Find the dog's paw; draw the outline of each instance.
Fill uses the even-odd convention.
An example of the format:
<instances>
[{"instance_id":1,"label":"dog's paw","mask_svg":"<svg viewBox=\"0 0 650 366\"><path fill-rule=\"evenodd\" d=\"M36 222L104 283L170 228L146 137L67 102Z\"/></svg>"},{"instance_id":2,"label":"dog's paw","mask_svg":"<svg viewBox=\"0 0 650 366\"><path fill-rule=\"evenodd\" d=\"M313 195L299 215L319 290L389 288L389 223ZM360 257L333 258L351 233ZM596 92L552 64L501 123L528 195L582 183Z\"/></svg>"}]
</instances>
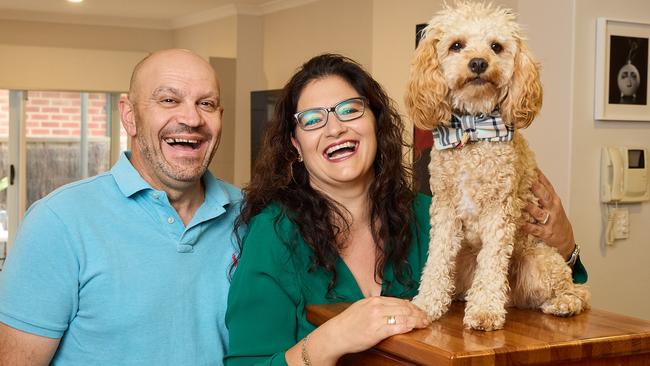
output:
<instances>
[{"instance_id":1,"label":"dog's paw","mask_svg":"<svg viewBox=\"0 0 650 366\"><path fill-rule=\"evenodd\" d=\"M564 293L546 301L541 305L540 309L545 313L563 317L567 317L579 314L588 307L587 303L580 297L570 293Z\"/></svg>"},{"instance_id":2,"label":"dog's paw","mask_svg":"<svg viewBox=\"0 0 650 366\"><path fill-rule=\"evenodd\" d=\"M434 321L438 319L447 312L449 305L445 305L439 301L435 301L428 299L424 296L419 295L412 299L412 303L428 314L431 320Z\"/></svg>"},{"instance_id":3,"label":"dog's paw","mask_svg":"<svg viewBox=\"0 0 650 366\"><path fill-rule=\"evenodd\" d=\"M504 327L506 314L505 310L501 311L489 311L481 309L466 309L466 310L463 322L466 328L476 329L477 330L490 331L502 329Z\"/></svg>"}]
</instances>

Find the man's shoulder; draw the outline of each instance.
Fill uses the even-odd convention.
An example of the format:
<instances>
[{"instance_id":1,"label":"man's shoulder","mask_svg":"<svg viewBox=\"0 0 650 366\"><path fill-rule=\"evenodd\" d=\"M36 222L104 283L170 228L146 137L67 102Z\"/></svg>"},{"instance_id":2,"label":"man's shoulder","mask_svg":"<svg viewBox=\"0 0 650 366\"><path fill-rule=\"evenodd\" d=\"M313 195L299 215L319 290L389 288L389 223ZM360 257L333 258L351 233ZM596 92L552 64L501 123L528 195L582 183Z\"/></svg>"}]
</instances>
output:
<instances>
[{"instance_id":1,"label":"man's shoulder","mask_svg":"<svg viewBox=\"0 0 650 366\"><path fill-rule=\"evenodd\" d=\"M70 199L78 199L82 197L88 199L92 199L91 195L105 193L104 189L108 188L111 185L115 185L115 181L109 171L87 178L62 185L51 192L39 200L51 204L56 204L62 201L66 201Z\"/></svg>"},{"instance_id":2,"label":"man's shoulder","mask_svg":"<svg viewBox=\"0 0 650 366\"><path fill-rule=\"evenodd\" d=\"M115 187L115 181L109 171L95 176L69 183L59 187L34 203L31 210L41 205L46 205L51 208L78 207L85 203L96 204L98 197L105 195L111 191L111 187Z\"/></svg>"}]
</instances>

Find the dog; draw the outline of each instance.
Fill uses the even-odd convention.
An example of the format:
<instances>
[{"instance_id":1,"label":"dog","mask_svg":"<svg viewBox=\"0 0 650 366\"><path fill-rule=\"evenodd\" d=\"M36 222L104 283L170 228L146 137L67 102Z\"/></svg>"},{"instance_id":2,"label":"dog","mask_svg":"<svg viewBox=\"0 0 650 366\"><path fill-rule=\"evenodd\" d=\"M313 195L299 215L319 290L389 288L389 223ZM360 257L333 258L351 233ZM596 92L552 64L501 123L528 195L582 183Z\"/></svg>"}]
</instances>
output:
<instances>
[{"instance_id":1,"label":"dog","mask_svg":"<svg viewBox=\"0 0 650 366\"><path fill-rule=\"evenodd\" d=\"M431 151L431 160L429 166L432 201L430 211L431 233L428 259L423 270L419 290L413 302L428 313L433 320L443 316L454 298L465 301L464 327L488 331L504 327L507 306L536 309L558 316L572 316L588 308L589 292L585 285L573 284L571 270L557 250L521 230L522 223L535 220L523 210L527 202L538 203L530 188L538 178L537 165L532 152L518 130L529 126L542 107L542 90L538 65L531 56L512 11L490 4L465 0L444 8L426 26L412 62L405 100L408 115L417 127L433 131L435 147Z\"/></svg>"}]
</instances>

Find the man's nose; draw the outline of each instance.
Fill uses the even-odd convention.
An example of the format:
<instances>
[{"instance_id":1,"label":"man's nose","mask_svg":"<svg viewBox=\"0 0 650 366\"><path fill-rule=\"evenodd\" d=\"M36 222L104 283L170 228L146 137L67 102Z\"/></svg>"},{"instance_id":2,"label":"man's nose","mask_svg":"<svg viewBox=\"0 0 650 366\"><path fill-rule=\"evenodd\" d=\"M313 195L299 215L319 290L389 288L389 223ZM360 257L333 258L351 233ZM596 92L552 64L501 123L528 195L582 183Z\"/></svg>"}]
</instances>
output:
<instances>
[{"instance_id":1,"label":"man's nose","mask_svg":"<svg viewBox=\"0 0 650 366\"><path fill-rule=\"evenodd\" d=\"M181 114L179 117L179 122L189 126L195 127L200 125L204 122L200 113L199 106L193 103L183 103Z\"/></svg>"}]
</instances>

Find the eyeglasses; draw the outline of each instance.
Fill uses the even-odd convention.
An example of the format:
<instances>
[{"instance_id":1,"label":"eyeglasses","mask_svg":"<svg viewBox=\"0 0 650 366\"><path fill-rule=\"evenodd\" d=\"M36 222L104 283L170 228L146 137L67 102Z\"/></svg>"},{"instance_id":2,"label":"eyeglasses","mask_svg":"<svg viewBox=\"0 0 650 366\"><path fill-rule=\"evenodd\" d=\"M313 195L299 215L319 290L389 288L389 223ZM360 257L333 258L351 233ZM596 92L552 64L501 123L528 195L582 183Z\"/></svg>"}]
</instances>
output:
<instances>
[{"instance_id":1,"label":"eyeglasses","mask_svg":"<svg viewBox=\"0 0 650 366\"><path fill-rule=\"evenodd\" d=\"M355 120L363 116L365 111L366 98L361 97L356 97L341 101L333 107L327 108L323 107L319 108L312 108L294 114L294 118L296 119L298 125L301 129L306 131L318 129L323 127L327 124L329 113L333 111L339 121L344 122Z\"/></svg>"}]
</instances>

